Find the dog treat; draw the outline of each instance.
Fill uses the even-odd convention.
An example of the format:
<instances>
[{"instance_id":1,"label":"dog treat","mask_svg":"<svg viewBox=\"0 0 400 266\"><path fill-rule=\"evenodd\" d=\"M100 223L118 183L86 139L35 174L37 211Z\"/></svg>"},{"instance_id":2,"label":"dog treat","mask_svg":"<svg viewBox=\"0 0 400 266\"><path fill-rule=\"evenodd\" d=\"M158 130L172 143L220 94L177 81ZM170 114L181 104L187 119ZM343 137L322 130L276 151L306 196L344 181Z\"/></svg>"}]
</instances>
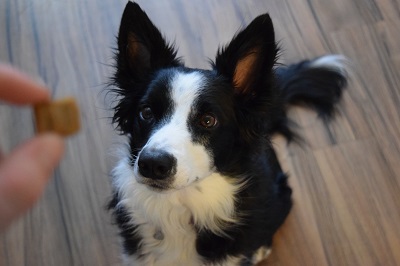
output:
<instances>
[{"instance_id":1,"label":"dog treat","mask_svg":"<svg viewBox=\"0 0 400 266\"><path fill-rule=\"evenodd\" d=\"M79 109L76 102L74 98L67 98L59 100L41 103L34 106L34 111L36 123L36 130L38 133L47 132L53 132L59 134L63 136L68 136L78 132L80 128L80 124Z\"/></svg>"}]
</instances>

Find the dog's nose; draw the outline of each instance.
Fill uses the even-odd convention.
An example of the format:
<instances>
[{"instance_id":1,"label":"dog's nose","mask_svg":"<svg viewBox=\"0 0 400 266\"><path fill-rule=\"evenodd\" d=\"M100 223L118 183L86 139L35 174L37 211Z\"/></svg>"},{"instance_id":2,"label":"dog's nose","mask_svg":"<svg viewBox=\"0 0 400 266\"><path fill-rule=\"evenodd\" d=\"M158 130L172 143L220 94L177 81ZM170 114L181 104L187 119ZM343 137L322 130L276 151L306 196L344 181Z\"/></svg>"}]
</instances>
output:
<instances>
[{"instance_id":1,"label":"dog's nose","mask_svg":"<svg viewBox=\"0 0 400 266\"><path fill-rule=\"evenodd\" d=\"M175 158L171 155L165 152L159 151L155 152L151 152L145 149L140 154L138 161L139 172L143 177L160 180L165 179L169 177L173 174L175 168L176 162Z\"/></svg>"}]
</instances>

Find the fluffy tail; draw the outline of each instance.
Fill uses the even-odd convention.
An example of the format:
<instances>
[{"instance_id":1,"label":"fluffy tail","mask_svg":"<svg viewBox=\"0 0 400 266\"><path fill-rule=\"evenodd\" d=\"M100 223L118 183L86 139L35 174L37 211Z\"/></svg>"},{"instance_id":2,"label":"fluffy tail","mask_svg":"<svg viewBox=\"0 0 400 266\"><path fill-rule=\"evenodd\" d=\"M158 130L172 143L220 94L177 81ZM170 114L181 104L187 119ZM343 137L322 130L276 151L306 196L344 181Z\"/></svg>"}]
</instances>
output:
<instances>
[{"instance_id":1,"label":"fluffy tail","mask_svg":"<svg viewBox=\"0 0 400 266\"><path fill-rule=\"evenodd\" d=\"M278 114L271 128L271 133L279 133L284 135L290 141L298 136L290 129L290 122L286 115L288 107L293 104L301 104L313 109L318 113L321 118L328 120L333 117L335 111L335 107L341 98L342 93L347 84L348 72L348 61L343 55L327 55L311 60L304 61L285 67L278 67L275 71L280 92L278 108Z\"/></svg>"}]
</instances>

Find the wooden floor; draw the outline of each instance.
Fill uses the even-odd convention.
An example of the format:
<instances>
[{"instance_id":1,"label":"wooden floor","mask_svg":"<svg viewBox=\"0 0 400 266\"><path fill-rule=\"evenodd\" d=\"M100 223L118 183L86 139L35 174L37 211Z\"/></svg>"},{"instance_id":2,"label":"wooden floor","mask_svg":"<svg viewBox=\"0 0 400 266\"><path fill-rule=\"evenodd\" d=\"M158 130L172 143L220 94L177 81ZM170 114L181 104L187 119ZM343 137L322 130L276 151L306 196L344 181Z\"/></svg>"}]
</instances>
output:
<instances>
[{"instance_id":1,"label":"wooden floor","mask_svg":"<svg viewBox=\"0 0 400 266\"><path fill-rule=\"evenodd\" d=\"M340 107L339 116L332 124L324 125L312 112L299 108L291 109L290 116L299 123L299 130L308 143L302 147L292 144L287 146L281 138L274 139L284 168L291 175L290 182L294 189L294 208L285 224L276 235L272 254L264 265L400 265L400 4L399 0L266 0L229 1L193 0L138 1L168 38L175 41L190 67L207 67L207 58L214 58L218 44L226 43L238 29L260 13L269 12L275 23L277 37L283 48L282 62L287 63L328 53L342 53L353 61L352 78ZM11 64L46 83L52 90L54 98L72 95L79 99L84 127L80 134L68 140L66 155L39 204L29 213L0 236L0 265L50 265L120 265L117 233L105 208L110 192L108 173L115 161L114 152L120 140L113 132L104 87L112 72L112 48L116 47L115 38L125 1L76 0L60 1L38 0L1 0L0 5L0 60ZM0 104L0 146L6 151L34 134L30 108L20 109Z\"/></svg>"}]
</instances>

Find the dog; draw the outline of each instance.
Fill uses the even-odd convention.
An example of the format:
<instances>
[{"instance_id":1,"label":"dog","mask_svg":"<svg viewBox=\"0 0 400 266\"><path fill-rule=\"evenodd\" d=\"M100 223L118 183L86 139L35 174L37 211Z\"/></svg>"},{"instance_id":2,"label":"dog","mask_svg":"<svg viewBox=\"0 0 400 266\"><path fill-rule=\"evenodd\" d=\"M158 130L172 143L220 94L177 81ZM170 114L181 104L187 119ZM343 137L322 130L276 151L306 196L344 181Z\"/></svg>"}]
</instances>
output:
<instances>
[{"instance_id":1,"label":"dog","mask_svg":"<svg viewBox=\"0 0 400 266\"><path fill-rule=\"evenodd\" d=\"M282 134L289 140L295 139L296 135L286 114L288 107L292 104L301 103L316 110L322 118L328 119L333 116L347 81L346 59L340 55L328 55L287 66L276 64L279 53L272 22L268 14L259 15L246 27L235 35L229 44L219 49L209 71L185 67L174 46L168 43L137 3L128 2L123 14L117 40L115 73L112 79L113 91L117 96L114 109L113 121L118 132L126 137L126 144L122 148L121 157L112 172L113 195L109 206L120 232L126 265L253 265L261 261L269 254L274 234L283 223L292 206L291 190L271 143L271 135Z\"/></svg>"}]
</instances>

